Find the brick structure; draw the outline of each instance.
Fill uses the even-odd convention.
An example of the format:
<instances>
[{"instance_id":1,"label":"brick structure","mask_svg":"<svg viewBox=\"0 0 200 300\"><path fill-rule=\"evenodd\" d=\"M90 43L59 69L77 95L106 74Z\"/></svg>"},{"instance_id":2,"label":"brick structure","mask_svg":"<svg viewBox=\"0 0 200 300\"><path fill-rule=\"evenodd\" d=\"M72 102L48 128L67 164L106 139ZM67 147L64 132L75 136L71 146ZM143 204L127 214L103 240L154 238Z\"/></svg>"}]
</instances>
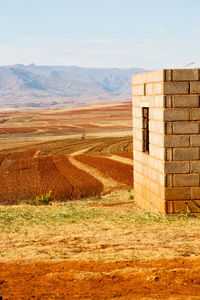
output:
<instances>
[{"instance_id":1,"label":"brick structure","mask_svg":"<svg viewBox=\"0 0 200 300\"><path fill-rule=\"evenodd\" d=\"M200 213L200 108L200 69L175 69L171 70L161 70L142 74L134 75L132 80L133 102L133 131L134 163L134 187L135 199L140 207L153 211L171 214L176 213L180 213L188 211L196 213Z\"/></svg>"}]
</instances>

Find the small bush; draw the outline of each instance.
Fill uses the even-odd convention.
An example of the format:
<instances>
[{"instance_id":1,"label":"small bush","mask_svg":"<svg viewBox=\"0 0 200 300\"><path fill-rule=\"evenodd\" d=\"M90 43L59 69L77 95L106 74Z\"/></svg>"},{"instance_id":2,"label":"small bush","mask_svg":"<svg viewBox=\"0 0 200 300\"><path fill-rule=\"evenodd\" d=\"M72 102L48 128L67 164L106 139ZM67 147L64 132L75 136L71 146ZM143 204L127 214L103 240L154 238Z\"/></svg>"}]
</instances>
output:
<instances>
[{"instance_id":1,"label":"small bush","mask_svg":"<svg viewBox=\"0 0 200 300\"><path fill-rule=\"evenodd\" d=\"M52 191L49 191L49 193L47 193L41 196L42 197L36 196L36 198L32 200L30 200L28 202L28 204L37 206L40 205L50 205L52 200L53 200Z\"/></svg>"},{"instance_id":2,"label":"small bush","mask_svg":"<svg viewBox=\"0 0 200 300\"><path fill-rule=\"evenodd\" d=\"M126 190L128 191L129 195L129 200L133 200L134 199L133 192L131 189Z\"/></svg>"}]
</instances>

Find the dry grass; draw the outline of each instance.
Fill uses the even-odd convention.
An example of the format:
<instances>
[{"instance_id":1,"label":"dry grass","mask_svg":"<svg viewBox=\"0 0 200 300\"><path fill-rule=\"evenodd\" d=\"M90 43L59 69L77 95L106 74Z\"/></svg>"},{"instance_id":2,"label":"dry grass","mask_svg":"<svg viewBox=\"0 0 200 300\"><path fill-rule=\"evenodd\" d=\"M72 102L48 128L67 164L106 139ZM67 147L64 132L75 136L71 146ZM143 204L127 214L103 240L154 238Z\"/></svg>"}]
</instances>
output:
<instances>
[{"instance_id":1,"label":"dry grass","mask_svg":"<svg viewBox=\"0 0 200 300\"><path fill-rule=\"evenodd\" d=\"M122 194L108 196L101 199L93 199L82 201L72 201L65 204L55 204L51 206L46 206L36 207L27 205L11 206L0 206L0 261L10 261L22 259L51 260L58 261L63 260L124 260L141 259L145 260L159 258L188 257L199 256L200 252L199 226L200 220L185 216L179 217L167 217L143 212L134 207L132 203L113 206L98 206L95 204L114 202L112 197L115 197L115 202L128 201L130 198L130 192L124 190Z\"/></svg>"}]
</instances>

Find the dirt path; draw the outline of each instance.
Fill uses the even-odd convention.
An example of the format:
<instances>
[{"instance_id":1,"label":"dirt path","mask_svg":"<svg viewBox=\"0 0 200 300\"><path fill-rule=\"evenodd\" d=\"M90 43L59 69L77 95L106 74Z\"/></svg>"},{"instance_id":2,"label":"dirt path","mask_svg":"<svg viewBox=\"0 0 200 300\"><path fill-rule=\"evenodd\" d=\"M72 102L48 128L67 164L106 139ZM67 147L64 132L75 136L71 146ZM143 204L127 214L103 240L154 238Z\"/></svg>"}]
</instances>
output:
<instances>
[{"instance_id":1,"label":"dirt path","mask_svg":"<svg viewBox=\"0 0 200 300\"><path fill-rule=\"evenodd\" d=\"M133 159L132 161L131 159L116 155L112 155L105 158L108 158L122 163L131 165L132 167L133 163Z\"/></svg>"},{"instance_id":2,"label":"dirt path","mask_svg":"<svg viewBox=\"0 0 200 300\"><path fill-rule=\"evenodd\" d=\"M95 262L84 261L82 262L75 261L53 262L37 262L33 263L29 262L25 263L19 261L14 263L4 263L0 264L0 296L4 299L71 299L99 299L103 300L112 299L124 299L122 300L135 299L200 299L200 259L193 259L182 258L178 259L168 259L152 260L147 262L137 261Z\"/></svg>"},{"instance_id":3,"label":"dirt path","mask_svg":"<svg viewBox=\"0 0 200 300\"><path fill-rule=\"evenodd\" d=\"M112 191L115 189L123 188L124 184L120 183L109 177L109 178L104 176L95 168L89 166L75 159L75 157L84 153L88 151L90 149L88 148L82 150L74 152L73 153L69 155L69 160L73 165L89 174L94 177L102 183L104 187L103 193L107 193Z\"/></svg>"}]
</instances>

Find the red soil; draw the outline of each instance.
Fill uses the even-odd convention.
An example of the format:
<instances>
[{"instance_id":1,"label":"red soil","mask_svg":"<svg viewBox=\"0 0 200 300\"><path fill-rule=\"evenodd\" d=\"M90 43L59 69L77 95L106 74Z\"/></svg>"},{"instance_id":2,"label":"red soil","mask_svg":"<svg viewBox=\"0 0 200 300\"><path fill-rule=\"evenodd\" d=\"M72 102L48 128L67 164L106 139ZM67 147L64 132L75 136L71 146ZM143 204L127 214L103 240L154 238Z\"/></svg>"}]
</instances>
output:
<instances>
[{"instance_id":1,"label":"red soil","mask_svg":"<svg viewBox=\"0 0 200 300\"><path fill-rule=\"evenodd\" d=\"M82 155L76 156L76 159L97 169L106 176L112 177L114 179L119 182L121 182L127 185L128 186L132 186L133 184L133 167L130 165L114 161L115 160L108 159L106 158L89 155L83 154L85 155Z\"/></svg>"},{"instance_id":2,"label":"red soil","mask_svg":"<svg viewBox=\"0 0 200 300\"><path fill-rule=\"evenodd\" d=\"M16 299L20 300L25 299L97 299L101 300L112 299L121 299L125 300L132 299L199 299L200 291L200 259L193 259L181 258L179 259L166 259L154 260L146 262L136 261L122 261L106 263L107 262L89 262L67 261L55 263L47 262L24 263L20 262L8 263L0 263L0 295L4 300L9 299Z\"/></svg>"},{"instance_id":3,"label":"red soil","mask_svg":"<svg viewBox=\"0 0 200 300\"><path fill-rule=\"evenodd\" d=\"M41 193L41 190L39 180L39 175L37 166L37 162L33 159L12 159L12 157L7 156L3 161L0 168L0 183L1 181L0 190L0 204L16 204L22 200L28 199L32 198Z\"/></svg>"},{"instance_id":4,"label":"red soil","mask_svg":"<svg viewBox=\"0 0 200 300\"><path fill-rule=\"evenodd\" d=\"M99 126L91 124L78 124L78 126L79 126L86 129L92 129L95 128L93 129L100 128Z\"/></svg>"},{"instance_id":5,"label":"red soil","mask_svg":"<svg viewBox=\"0 0 200 300\"><path fill-rule=\"evenodd\" d=\"M134 160L133 159L133 152L121 152L119 153L114 153L115 155L120 156Z\"/></svg>"},{"instance_id":6,"label":"red soil","mask_svg":"<svg viewBox=\"0 0 200 300\"><path fill-rule=\"evenodd\" d=\"M1 130L5 131L5 132L10 134L17 133L27 133L36 132L37 130L37 128L29 127L21 127L9 128L3 127L5 128L1 128ZM1 135L1 131L0 133Z\"/></svg>"},{"instance_id":7,"label":"red soil","mask_svg":"<svg viewBox=\"0 0 200 300\"><path fill-rule=\"evenodd\" d=\"M15 160L22 159L26 159L33 158L36 152L36 150L29 150L25 151L13 152L9 155L9 159Z\"/></svg>"},{"instance_id":8,"label":"red soil","mask_svg":"<svg viewBox=\"0 0 200 300\"><path fill-rule=\"evenodd\" d=\"M75 199L98 195L103 191L103 186L101 182L100 182L95 178L81 170L77 168L69 162L68 158L64 155L58 155L52 157L55 164L60 173L74 186L74 191L73 189L72 197Z\"/></svg>"},{"instance_id":9,"label":"red soil","mask_svg":"<svg viewBox=\"0 0 200 300\"><path fill-rule=\"evenodd\" d=\"M30 151L18 152L7 155L0 155L0 204L16 204L23 200L33 199L34 198L50 191L51 190L53 192L54 200L61 201L99 195L103 189L103 185L97 180L88 174L75 167L69 162L67 157L63 155L33 158L35 151L31 149Z\"/></svg>"},{"instance_id":10,"label":"red soil","mask_svg":"<svg viewBox=\"0 0 200 300\"><path fill-rule=\"evenodd\" d=\"M13 112L12 114L10 113L0 113L0 118L3 117L1 118L6 117L8 117L12 116Z\"/></svg>"}]
</instances>

